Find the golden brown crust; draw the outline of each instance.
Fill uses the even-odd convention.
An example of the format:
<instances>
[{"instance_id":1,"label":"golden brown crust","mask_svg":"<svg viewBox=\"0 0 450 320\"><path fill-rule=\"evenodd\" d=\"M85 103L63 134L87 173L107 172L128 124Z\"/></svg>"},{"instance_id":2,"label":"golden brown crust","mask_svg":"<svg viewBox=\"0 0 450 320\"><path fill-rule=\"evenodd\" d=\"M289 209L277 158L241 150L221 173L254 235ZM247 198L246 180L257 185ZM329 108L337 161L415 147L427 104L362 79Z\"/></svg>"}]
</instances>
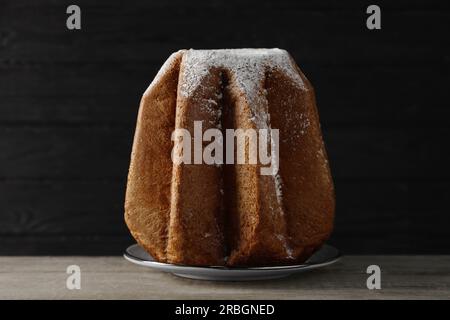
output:
<instances>
[{"instance_id":1,"label":"golden brown crust","mask_svg":"<svg viewBox=\"0 0 450 320\"><path fill-rule=\"evenodd\" d=\"M172 145L170 137L173 130L175 115L178 75L182 52L176 52L166 62L166 71L151 85L142 98L138 116L129 171L125 205L125 221L136 240L159 261L166 261L166 254L167 232L170 210L170 192L172 165L170 156Z\"/></svg>"},{"instance_id":2,"label":"golden brown crust","mask_svg":"<svg viewBox=\"0 0 450 320\"><path fill-rule=\"evenodd\" d=\"M304 261L327 240L332 230L334 215L334 191L326 153L323 143L313 88L292 60L292 71L303 82L301 86L293 80L292 75L278 68L267 68L257 88L256 100L246 95L232 71L222 67L212 67L205 73L193 75L200 84L187 95L180 92L191 80L184 69L190 67L185 51L179 51L171 56L142 98L137 124L129 172L125 208L125 220L133 236L157 260L176 264L246 266L290 264ZM280 129L280 186L274 182L274 176L260 175L260 165L240 164L218 166L202 164L173 164L170 157L173 145L171 135L175 128L185 128L193 135L194 120L203 120L203 133L207 128L258 129L269 127ZM251 121L255 113L270 115L268 123Z\"/></svg>"},{"instance_id":3,"label":"golden brown crust","mask_svg":"<svg viewBox=\"0 0 450 320\"><path fill-rule=\"evenodd\" d=\"M334 190L327 158L322 138L313 89L305 77L306 90L302 91L296 89L292 82L279 72L274 72L268 75L267 82L268 98L270 106L272 125L280 129L280 159L280 172L283 183L283 200L286 216L288 236L295 260L300 263L309 256L305 253L321 246L329 236L333 228L334 212Z\"/></svg>"},{"instance_id":4,"label":"golden brown crust","mask_svg":"<svg viewBox=\"0 0 450 320\"><path fill-rule=\"evenodd\" d=\"M192 265L223 265L225 253L222 227L220 223L221 205L221 169L215 165L199 164L186 164L174 164L172 174L172 198L167 251L167 260L173 263ZM211 70L202 80L203 85L196 90L192 96L186 97L178 95L175 128L180 129L186 129L194 138L194 121L202 121L202 132L210 128L216 128L221 120L218 114L218 95L220 91L220 72ZM180 82L186 81L183 77L183 69L180 73ZM194 160L194 148L191 148L191 159ZM203 147L210 143L202 142Z\"/></svg>"}]
</instances>

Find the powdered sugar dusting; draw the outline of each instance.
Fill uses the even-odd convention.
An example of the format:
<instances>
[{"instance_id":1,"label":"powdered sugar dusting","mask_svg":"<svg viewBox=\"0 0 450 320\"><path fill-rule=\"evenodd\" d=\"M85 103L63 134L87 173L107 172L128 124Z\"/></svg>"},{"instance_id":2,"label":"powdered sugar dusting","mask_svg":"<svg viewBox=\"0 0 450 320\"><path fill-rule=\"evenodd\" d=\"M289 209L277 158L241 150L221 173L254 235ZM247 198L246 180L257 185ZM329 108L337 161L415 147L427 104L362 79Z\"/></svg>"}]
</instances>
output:
<instances>
[{"instance_id":1,"label":"powdered sugar dusting","mask_svg":"<svg viewBox=\"0 0 450 320\"><path fill-rule=\"evenodd\" d=\"M292 80L293 83L303 90L307 90L302 79L288 53L284 50L275 48L276 49L231 49L209 50L185 50L182 62L182 81L179 86L179 94L184 97L191 97L197 88L202 85L202 81L209 73L213 68L228 72L230 85L237 87L248 104L250 108L251 114L249 121L253 122L259 130L264 128L271 129L270 116L267 109L267 92L264 86L264 82L267 72L273 70L278 70ZM274 172L273 177L277 200L280 205L282 204L282 183L281 178L278 172ZM212 108L211 112L219 112L216 108ZM213 103L207 103L206 105L209 109ZM272 161L278 161L278 159L272 159Z\"/></svg>"},{"instance_id":2,"label":"powdered sugar dusting","mask_svg":"<svg viewBox=\"0 0 450 320\"><path fill-rule=\"evenodd\" d=\"M282 190L282 182L281 177L278 172L274 177L275 186L275 190L278 203L281 205L282 201L282 195L283 197Z\"/></svg>"},{"instance_id":3,"label":"powdered sugar dusting","mask_svg":"<svg viewBox=\"0 0 450 320\"><path fill-rule=\"evenodd\" d=\"M250 109L249 121L253 123L257 129L266 129L271 130L270 117L267 98L267 91L264 87L267 73L275 69L287 77L301 90L307 90L305 84L289 54L285 50L277 49L232 49L210 50L191 50L183 51L180 73L180 81L178 89L179 96L187 98L194 96L197 89L204 85L204 80L212 70L218 70L227 74L229 85L237 89L241 98L245 100ZM278 206L276 211L283 215L282 196L282 179L277 169L272 175ZM220 108L217 104L217 100L209 99L205 101L203 99L200 104L204 110L217 115L217 119L221 118ZM278 159L274 158L272 152L272 161L278 162ZM221 92L217 92L217 98L220 99ZM270 149L274 150L273 140ZM274 167L279 168L279 163Z\"/></svg>"},{"instance_id":4,"label":"powdered sugar dusting","mask_svg":"<svg viewBox=\"0 0 450 320\"><path fill-rule=\"evenodd\" d=\"M285 248L287 255L287 257L292 259L294 258L293 254L293 250L292 249L288 243L284 235L281 234L277 234L276 236L282 243L284 248Z\"/></svg>"},{"instance_id":5,"label":"powdered sugar dusting","mask_svg":"<svg viewBox=\"0 0 450 320\"><path fill-rule=\"evenodd\" d=\"M273 69L279 70L290 78L292 81L303 89L306 89L301 77L297 71L288 53L285 50L277 49L231 49L209 50L187 50L184 55L183 59L184 71L184 80L180 87L180 94L185 97L191 96L196 89L200 85L202 80L212 68L225 69L229 71L231 75L231 80L242 92L250 104L259 100L265 93L262 86L265 76L266 71Z\"/></svg>"}]
</instances>

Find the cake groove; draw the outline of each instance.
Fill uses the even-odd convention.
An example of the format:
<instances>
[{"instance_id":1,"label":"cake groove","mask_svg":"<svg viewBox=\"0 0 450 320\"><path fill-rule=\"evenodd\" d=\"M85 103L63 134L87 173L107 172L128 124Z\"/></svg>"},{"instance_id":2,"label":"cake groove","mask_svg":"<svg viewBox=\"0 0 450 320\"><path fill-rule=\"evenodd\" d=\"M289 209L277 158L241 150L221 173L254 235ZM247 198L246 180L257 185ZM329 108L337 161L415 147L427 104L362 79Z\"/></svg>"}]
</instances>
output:
<instances>
[{"instance_id":1,"label":"cake groove","mask_svg":"<svg viewBox=\"0 0 450 320\"><path fill-rule=\"evenodd\" d=\"M326 240L332 230L334 211L334 191L323 141L312 87L288 53L279 49L241 49L237 50L183 50L173 54L165 64L145 93L140 106L130 166L125 207L125 220L136 240L158 260L177 264L200 265L255 266L290 264L303 261ZM269 141L272 160L278 160L278 171L270 175L262 175L263 163L251 164L246 151L246 163L206 164L197 156L210 142L196 139L197 121L201 121L201 130L215 129L222 133L223 147L227 145L226 129L240 129L267 130L269 138L274 129L280 130L279 159L272 158L275 146ZM182 141L176 135L173 144L170 137L178 129L186 129L194 146L188 151L181 149ZM172 162L170 153L189 152L193 163ZM232 152L236 160L236 148Z\"/></svg>"}]
</instances>

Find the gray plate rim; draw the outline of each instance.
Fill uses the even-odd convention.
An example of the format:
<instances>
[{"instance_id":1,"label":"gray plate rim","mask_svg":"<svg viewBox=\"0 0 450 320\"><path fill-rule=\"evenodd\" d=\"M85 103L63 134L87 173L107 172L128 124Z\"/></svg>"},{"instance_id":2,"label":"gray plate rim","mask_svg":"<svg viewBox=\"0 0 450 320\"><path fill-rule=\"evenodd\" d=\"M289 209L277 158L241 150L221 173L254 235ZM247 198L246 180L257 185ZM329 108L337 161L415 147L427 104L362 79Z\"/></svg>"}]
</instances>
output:
<instances>
[{"instance_id":1,"label":"gray plate rim","mask_svg":"<svg viewBox=\"0 0 450 320\"><path fill-rule=\"evenodd\" d=\"M263 271L270 271L274 272L279 271L284 272L288 271L305 270L313 269L327 266L333 264L341 259L342 256L338 249L330 245L325 244L304 263L302 264L282 266L273 266L240 268L234 268L219 266L198 266L178 265L160 262L155 261L147 252L147 254L152 260L144 259L133 254L132 251L137 249L146 252L139 244L133 244L126 249L123 255L125 259L135 264L143 266L150 267L172 273L181 272L185 273L189 271L208 272L208 273L216 271L221 273L225 271L238 271L253 272L257 273ZM331 254L321 261L317 261L317 256L326 251L331 252Z\"/></svg>"}]
</instances>

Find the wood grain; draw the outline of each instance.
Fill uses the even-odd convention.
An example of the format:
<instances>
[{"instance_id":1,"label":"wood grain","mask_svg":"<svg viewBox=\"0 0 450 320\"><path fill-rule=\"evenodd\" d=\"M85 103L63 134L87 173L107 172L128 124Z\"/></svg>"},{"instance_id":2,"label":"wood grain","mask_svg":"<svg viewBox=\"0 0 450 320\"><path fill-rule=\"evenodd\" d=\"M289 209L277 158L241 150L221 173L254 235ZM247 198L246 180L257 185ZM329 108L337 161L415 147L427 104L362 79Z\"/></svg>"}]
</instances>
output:
<instances>
[{"instance_id":1,"label":"wood grain","mask_svg":"<svg viewBox=\"0 0 450 320\"><path fill-rule=\"evenodd\" d=\"M80 181L52 180L0 181L0 206L2 210L0 217L0 228L2 253L11 255L18 254L22 255L32 252L36 254L93 254L103 252L110 254L120 254L128 244L133 243L123 222L123 209L125 185L122 181L106 180ZM370 183L358 180L338 180L336 184L337 200L337 211L335 231L330 241L345 252L407 253L412 251L422 253L438 253L447 251L448 230L447 211L441 209L440 203L446 201L450 195L450 188L447 183L436 181L423 181L411 182L374 180Z\"/></svg>"},{"instance_id":2,"label":"wood grain","mask_svg":"<svg viewBox=\"0 0 450 320\"><path fill-rule=\"evenodd\" d=\"M230 300L253 299L426 299L450 299L450 256L346 256L341 262L323 269L300 274L283 279L277 280L246 282L213 282L184 279L160 272L133 265L121 257L0 257L0 299L219 299ZM73 264L79 265L81 269L81 290L66 290L66 267ZM366 286L367 275L366 268L373 263L381 267L381 290L368 290Z\"/></svg>"},{"instance_id":3,"label":"wood grain","mask_svg":"<svg viewBox=\"0 0 450 320\"><path fill-rule=\"evenodd\" d=\"M429 34L428 30L448 27L448 4L442 1L435 4L423 1L392 4L386 0L378 3L383 9L383 21L386 31L370 34L364 25L366 4L351 0L348 5L327 1L300 3L293 1L262 2L253 0L245 3L218 1L208 4L198 2L188 3L179 1L142 3L127 7L117 1L101 1L96 3L80 1L79 5L84 9L83 33L68 33L63 26L66 18L60 13L65 11L65 3L43 1L39 10L25 3L11 4L5 8L2 23L7 41L4 45L6 51L4 55L14 61L33 60L56 61L85 60L101 62L105 60L130 61L159 57L179 48L206 47L281 46L298 54L301 61L353 63L358 62L415 62L419 60L440 61L433 49L443 45L439 38ZM409 22L423 19L422 10L426 10L427 18L426 24ZM333 53L331 61L328 52L331 48ZM205 30L214 30L213 37ZM297 42L307 43L306 48ZM41 41L47 41L43 47ZM47 53L52 53L51 59Z\"/></svg>"},{"instance_id":4,"label":"wood grain","mask_svg":"<svg viewBox=\"0 0 450 320\"><path fill-rule=\"evenodd\" d=\"M0 79L0 96L2 100L0 111L0 125L33 125L54 124L67 125L86 124L111 125L122 124L131 126L135 124L140 97L170 52L166 52L156 62L135 64L116 62L109 65L96 64L35 66L11 66L2 71ZM450 119L449 109L445 102L448 97L447 83L450 78L448 67L446 72L440 65L421 65L417 67L399 66L322 66L311 63L304 63L297 59L299 64L315 88L321 120L325 127L358 125L360 129L365 126L376 127L448 127ZM128 73L134 74L125 80L123 75ZM432 89L424 91L424 86ZM65 79L63 85L60 79Z\"/></svg>"},{"instance_id":5,"label":"wood grain","mask_svg":"<svg viewBox=\"0 0 450 320\"><path fill-rule=\"evenodd\" d=\"M67 1L41 0L38 4L23 0L0 1L0 254L119 254L131 240L122 222L124 189L133 134L140 97L170 53L180 48L279 47L289 50L315 88L324 136L336 185L337 201L336 228L332 241L344 251L358 253L450 253L448 204L450 181L448 139L450 127L450 90L450 43L444 36L450 26L450 2L442 0L377 1L382 10L382 30L370 31L365 27L367 1L307 0L251 1L221 0L203 2L178 0L164 1L135 0L131 6L119 0L77 1L82 10L82 31L70 32L65 27Z\"/></svg>"},{"instance_id":6,"label":"wood grain","mask_svg":"<svg viewBox=\"0 0 450 320\"><path fill-rule=\"evenodd\" d=\"M125 180L128 168L134 128L126 126L72 126L63 124L56 126L0 126L0 164L0 178L17 179L29 178L40 179L51 178L84 179L112 178ZM450 160L450 155L445 148L441 148L441 142L434 137L439 136L449 136L450 132L448 128L421 129L410 130L398 128L362 128L356 131L353 127L329 128L324 127L324 135L333 175L335 179L356 178L364 179L379 178L432 178L450 179L450 169L446 165Z\"/></svg>"}]
</instances>

